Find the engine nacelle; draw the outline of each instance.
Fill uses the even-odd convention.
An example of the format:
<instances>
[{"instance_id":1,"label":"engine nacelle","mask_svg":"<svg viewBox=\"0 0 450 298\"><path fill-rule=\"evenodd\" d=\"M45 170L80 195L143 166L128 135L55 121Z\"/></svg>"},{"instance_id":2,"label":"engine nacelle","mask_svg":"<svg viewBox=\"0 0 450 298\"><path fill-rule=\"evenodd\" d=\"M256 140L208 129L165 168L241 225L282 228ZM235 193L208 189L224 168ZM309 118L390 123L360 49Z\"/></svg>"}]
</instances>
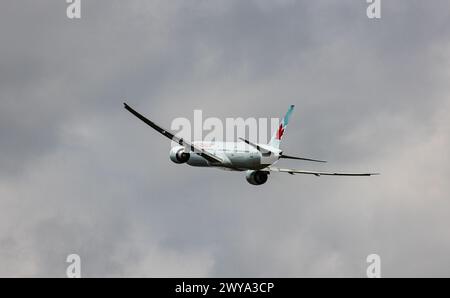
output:
<instances>
[{"instance_id":1,"label":"engine nacelle","mask_svg":"<svg viewBox=\"0 0 450 298\"><path fill-rule=\"evenodd\" d=\"M246 178L249 183L253 185L261 185L267 182L268 178L268 172L260 171L247 171Z\"/></svg>"},{"instance_id":2,"label":"engine nacelle","mask_svg":"<svg viewBox=\"0 0 450 298\"><path fill-rule=\"evenodd\" d=\"M180 164L185 163L189 160L190 156L190 153L183 152L185 151L184 147L175 147L170 150L170 154L169 154L171 161L172 161L177 164Z\"/></svg>"}]
</instances>

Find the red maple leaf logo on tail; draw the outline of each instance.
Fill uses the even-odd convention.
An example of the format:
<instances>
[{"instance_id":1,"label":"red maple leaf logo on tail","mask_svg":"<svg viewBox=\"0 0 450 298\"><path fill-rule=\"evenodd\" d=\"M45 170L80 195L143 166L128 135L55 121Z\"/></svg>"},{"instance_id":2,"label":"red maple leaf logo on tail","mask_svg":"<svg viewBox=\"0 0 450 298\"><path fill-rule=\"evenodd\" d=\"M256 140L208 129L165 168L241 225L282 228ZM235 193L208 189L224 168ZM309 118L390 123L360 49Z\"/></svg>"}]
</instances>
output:
<instances>
[{"instance_id":1,"label":"red maple leaf logo on tail","mask_svg":"<svg viewBox=\"0 0 450 298\"><path fill-rule=\"evenodd\" d=\"M284 129L283 124L280 124L279 128L277 132L276 137L277 140L281 140L282 137L284 133Z\"/></svg>"}]
</instances>

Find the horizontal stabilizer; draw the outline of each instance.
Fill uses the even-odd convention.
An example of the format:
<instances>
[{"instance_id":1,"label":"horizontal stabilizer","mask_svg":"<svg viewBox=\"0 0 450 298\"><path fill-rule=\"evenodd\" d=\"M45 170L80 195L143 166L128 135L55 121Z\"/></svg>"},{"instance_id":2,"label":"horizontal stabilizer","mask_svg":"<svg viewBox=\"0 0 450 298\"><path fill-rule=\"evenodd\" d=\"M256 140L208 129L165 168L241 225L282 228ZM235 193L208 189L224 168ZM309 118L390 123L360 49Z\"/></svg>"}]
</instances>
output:
<instances>
[{"instance_id":1,"label":"horizontal stabilizer","mask_svg":"<svg viewBox=\"0 0 450 298\"><path fill-rule=\"evenodd\" d=\"M326 161L313 159L306 158L300 157L290 156L282 154L280 157L282 159L288 159L299 160L315 162L326 163Z\"/></svg>"},{"instance_id":2,"label":"horizontal stabilizer","mask_svg":"<svg viewBox=\"0 0 450 298\"><path fill-rule=\"evenodd\" d=\"M297 174L308 174L318 176L323 176L321 175L328 176L368 176L379 175L379 173L353 173L333 172L325 172L307 171L295 169L279 168L270 166L270 167L265 168L264 171L271 172L275 172L288 173L292 175Z\"/></svg>"}]
</instances>

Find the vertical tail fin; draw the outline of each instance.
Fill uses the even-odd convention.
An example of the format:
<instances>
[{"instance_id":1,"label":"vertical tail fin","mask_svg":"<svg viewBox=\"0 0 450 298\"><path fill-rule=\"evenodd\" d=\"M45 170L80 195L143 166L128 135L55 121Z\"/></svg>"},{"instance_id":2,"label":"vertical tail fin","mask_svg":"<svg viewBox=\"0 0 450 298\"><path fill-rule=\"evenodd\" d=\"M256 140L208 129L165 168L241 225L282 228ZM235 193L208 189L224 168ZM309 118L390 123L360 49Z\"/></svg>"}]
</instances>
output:
<instances>
[{"instance_id":1,"label":"vertical tail fin","mask_svg":"<svg viewBox=\"0 0 450 298\"><path fill-rule=\"evenodd\" d=\"M288 110L285 116L277 129L272 136L272 137L269 143L269 146L279 149L280 148L280 144L283 137L286 129L288 125L290 117L294 109L294 105L291 105Z\"/></svg>"}]
</instances>

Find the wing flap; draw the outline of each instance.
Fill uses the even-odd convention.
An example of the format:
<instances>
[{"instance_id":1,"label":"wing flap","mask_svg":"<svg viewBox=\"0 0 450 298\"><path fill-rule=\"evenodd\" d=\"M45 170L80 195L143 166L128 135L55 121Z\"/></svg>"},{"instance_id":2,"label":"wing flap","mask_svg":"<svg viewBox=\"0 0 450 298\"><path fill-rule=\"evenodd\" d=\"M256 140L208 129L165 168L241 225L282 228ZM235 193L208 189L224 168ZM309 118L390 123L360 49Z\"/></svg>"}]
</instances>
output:
<instances>
[{"instance_id":1,"label":"wing flap","mask_svg":"<svg viewBox=\"0 0 450 298\"><path fill-rule=\"evenodd\" d=\"M259 151L264 155L269 155L273 152L264 148L263 148L258 144L252 142L246 139L240 137L239 139L249 145L255 148Z\"/></svg>"}]
</instances>

